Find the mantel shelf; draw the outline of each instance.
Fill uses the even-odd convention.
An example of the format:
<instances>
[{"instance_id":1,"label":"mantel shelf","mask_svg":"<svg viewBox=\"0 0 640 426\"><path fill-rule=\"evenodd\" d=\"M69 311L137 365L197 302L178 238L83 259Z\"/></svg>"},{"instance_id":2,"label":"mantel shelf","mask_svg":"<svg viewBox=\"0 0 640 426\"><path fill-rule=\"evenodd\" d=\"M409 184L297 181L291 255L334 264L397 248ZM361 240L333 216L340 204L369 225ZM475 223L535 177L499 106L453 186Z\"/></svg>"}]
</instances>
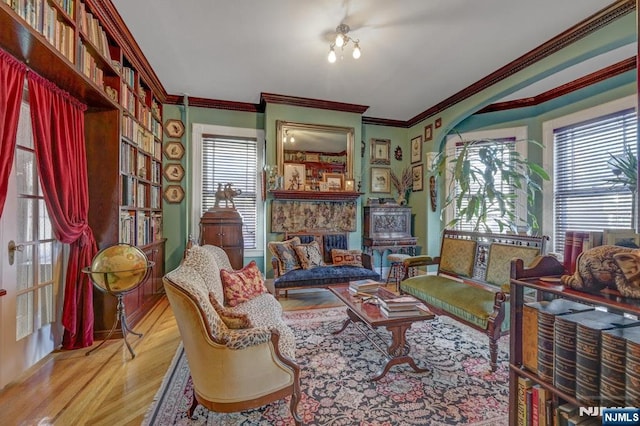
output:
<instances>
[{"instance_id":1,"label":"mantel shelf","mask_svg":"<svg viewBox=\"0 0 640 426\"><path fill-rule=\"evenodd\" d=\"M317 200L340 201L350 201L358 199L363 194L359 192L349 191L304 191L282 190L271 190L270 193L276 199L299 200Z\"/></svg>"}]
</instances>

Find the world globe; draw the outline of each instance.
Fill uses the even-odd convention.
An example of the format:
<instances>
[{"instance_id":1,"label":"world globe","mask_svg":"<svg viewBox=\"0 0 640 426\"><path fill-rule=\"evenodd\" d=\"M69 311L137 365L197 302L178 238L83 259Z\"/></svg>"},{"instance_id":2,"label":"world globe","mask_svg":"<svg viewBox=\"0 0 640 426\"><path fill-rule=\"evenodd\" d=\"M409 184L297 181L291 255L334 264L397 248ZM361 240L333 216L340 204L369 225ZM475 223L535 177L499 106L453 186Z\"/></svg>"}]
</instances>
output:
<instances>
[{"instance_id":1,"label":"world globe","mask_svg":"<svg viewBox=\"0 0 640 426\"><path fill-rule=\"evenodd\" d=\"M92 262L89 273L94 284L101 289L110 293L123 293L133 289L142 282L146 275L149 264L147 257L143 251L137 247L127 244L119 244L105 248L98 252Z\"/></svg>"}]
</instances>

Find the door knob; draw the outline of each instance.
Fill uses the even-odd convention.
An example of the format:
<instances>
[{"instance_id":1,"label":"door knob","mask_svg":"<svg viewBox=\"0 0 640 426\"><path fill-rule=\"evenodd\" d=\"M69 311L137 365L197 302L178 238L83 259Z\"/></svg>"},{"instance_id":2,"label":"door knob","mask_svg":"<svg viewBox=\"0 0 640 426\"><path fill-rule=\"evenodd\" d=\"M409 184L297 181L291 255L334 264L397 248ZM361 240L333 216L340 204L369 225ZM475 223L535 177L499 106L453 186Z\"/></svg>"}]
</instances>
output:
<instances>
[{"instance_id":1,"label":"door knob","mask_svg":"<svg viewBox=\"0 0 640 426\"><path fill-rule=\"evenodd\" d=\"M24 247L24 245L20 244L21 245L16 245L14 241L12 239L8 244L8 249L9 265L13 265L14 264L15 252L18 251L23 251Z\"/></svg>"}]
</instances>

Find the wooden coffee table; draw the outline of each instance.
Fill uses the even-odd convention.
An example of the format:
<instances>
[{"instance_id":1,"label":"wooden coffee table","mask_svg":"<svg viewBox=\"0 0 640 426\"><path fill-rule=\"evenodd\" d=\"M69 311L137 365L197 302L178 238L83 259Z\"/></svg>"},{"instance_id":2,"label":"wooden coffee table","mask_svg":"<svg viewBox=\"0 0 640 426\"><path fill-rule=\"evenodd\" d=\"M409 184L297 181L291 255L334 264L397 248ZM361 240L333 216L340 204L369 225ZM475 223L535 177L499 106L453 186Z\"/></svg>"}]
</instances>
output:
<instances>
[{"instance_id":1,"label":"wooden coffee table","mask_svg":"<svg viewBox=\"0 0 640 426\"><path fill-rule=\"evenodd\" d=\"M409 355L410 347L405 338L406 331L414 322L435 319L434 313L422 311L422 315L416 316L397 317L389 318L382 313L377 305L363 302L363 297L353 296L348 292L348 286L344 287L331 287L330 291L336 295L347 307L347 313L348 317L344 322L340 330L333 332L333 334L340 334L352 322L356 327L385 357L385 364L370 381L376 381L384 377L392 366L404 363L408 364L418 373L430 371L425 368L419 368L413 358ZM380 343L385 341L376 331L376 327L385 327L391 334L391 340L385 351ZM363 323L365 327L357 326Z\"/></svg>"}]
</instances>

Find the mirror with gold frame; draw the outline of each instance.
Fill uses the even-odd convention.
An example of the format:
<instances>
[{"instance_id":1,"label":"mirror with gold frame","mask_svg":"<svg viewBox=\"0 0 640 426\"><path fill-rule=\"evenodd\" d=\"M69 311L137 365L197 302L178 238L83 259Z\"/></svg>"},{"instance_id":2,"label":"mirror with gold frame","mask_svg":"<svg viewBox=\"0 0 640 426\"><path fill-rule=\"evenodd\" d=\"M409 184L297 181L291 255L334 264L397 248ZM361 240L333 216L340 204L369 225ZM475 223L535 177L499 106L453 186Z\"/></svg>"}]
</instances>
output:
<instances>
[{"instance_id":1,"label":"mirror with gold frame","mask_svg":"<svg viewBox=\"0 0 640 426\"><path fill-rule=\"evenodd\" d=\"M295 164L304 165L306 174L304 178L305 188L312 190L320 190L324 174L341 174L344 179L353 179L353 163L354 129L350 127L344 127L290 122L278 120L276 124L277 128L277 163L279 174L284 175L285 164Z\"/></svg>"}]
</instances>

